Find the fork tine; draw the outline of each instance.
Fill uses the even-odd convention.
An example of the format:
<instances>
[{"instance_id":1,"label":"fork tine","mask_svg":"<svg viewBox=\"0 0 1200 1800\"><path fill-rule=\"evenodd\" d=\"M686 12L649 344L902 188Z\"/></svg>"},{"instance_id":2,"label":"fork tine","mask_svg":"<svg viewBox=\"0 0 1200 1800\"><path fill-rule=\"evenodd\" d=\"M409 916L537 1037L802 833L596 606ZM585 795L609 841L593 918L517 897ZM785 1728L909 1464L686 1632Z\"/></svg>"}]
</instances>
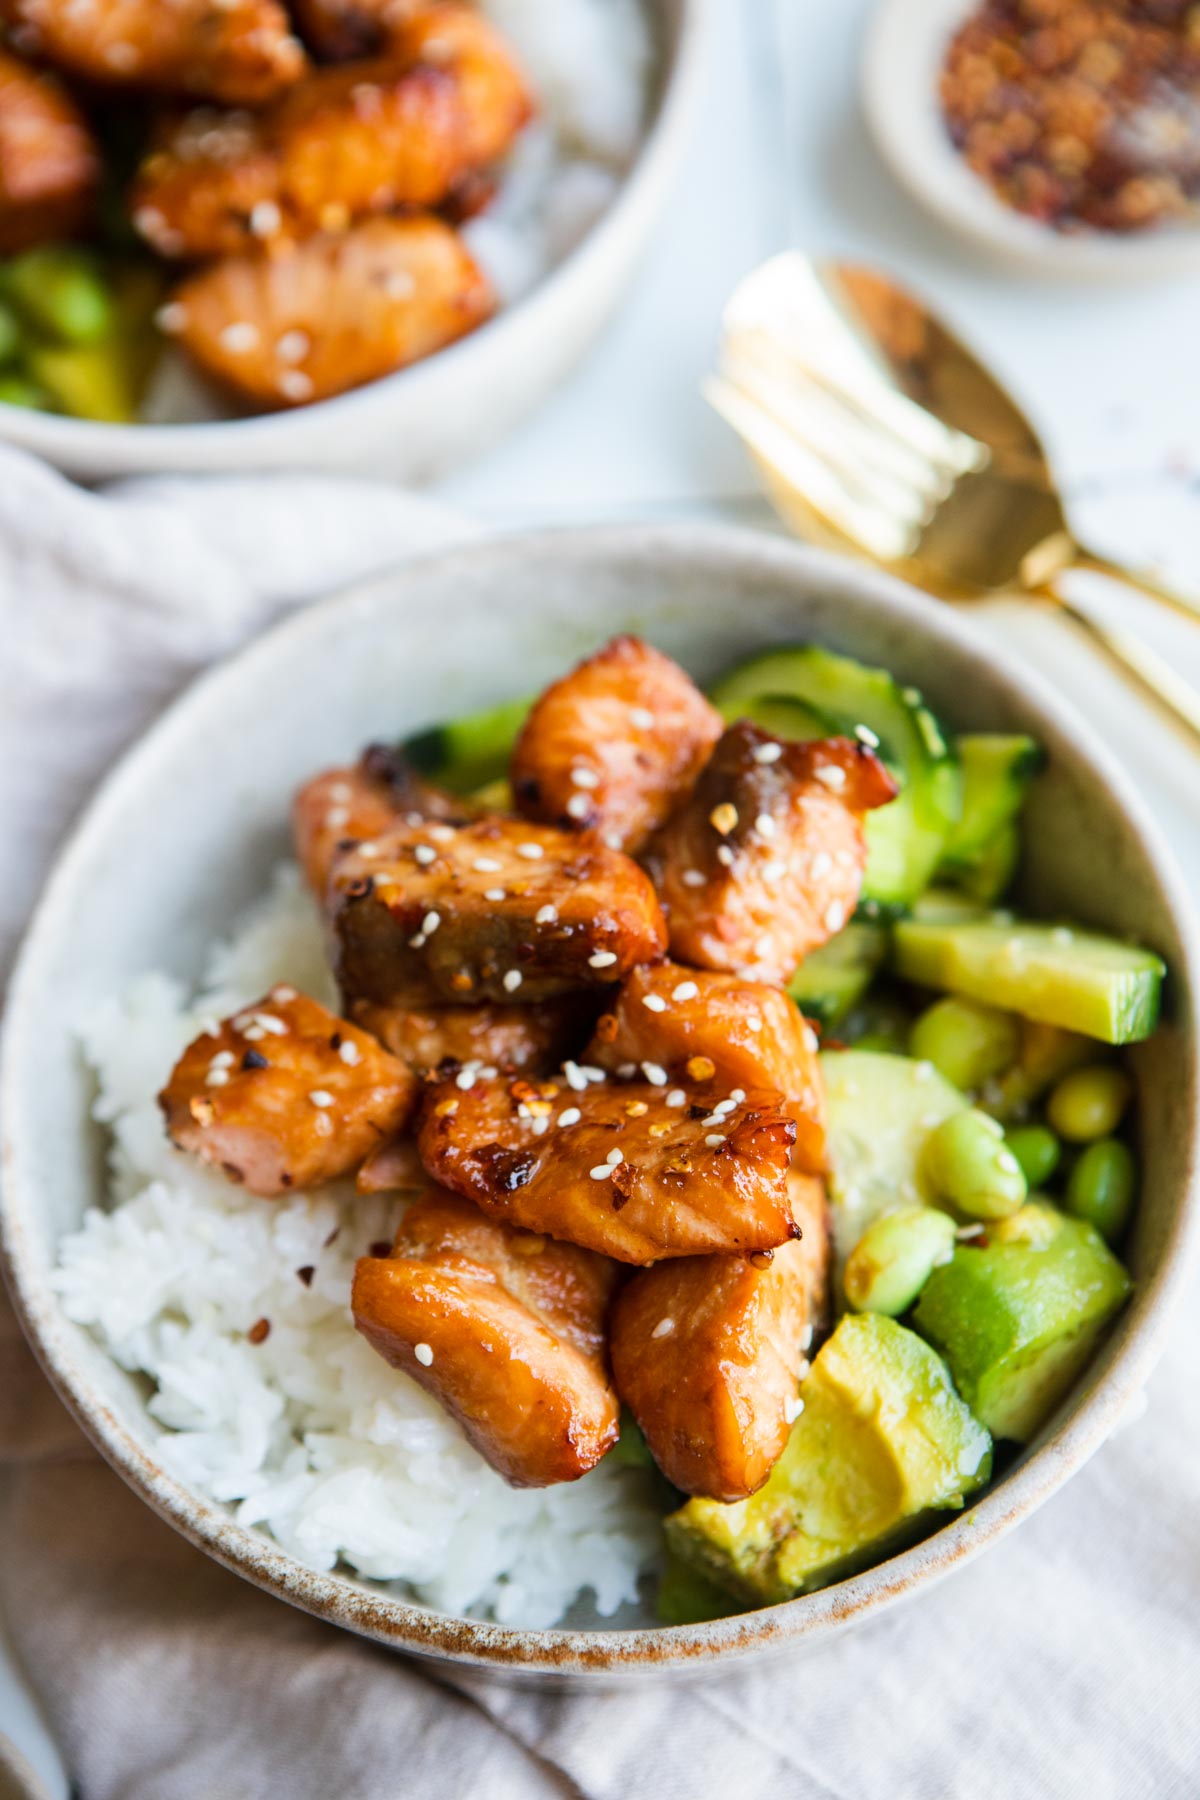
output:
<instances>
[{"instance_id":1,"label":"fork tine","mask_svg":"<svg viewBox=\"0 0 1200 1800\"><path fill-rule=\"evenodd\" d=\"M853 492L824 459L814 454L753 397L719 376L709 376L702 385L705 397L784 487L795 492L812 509L849 540L880 561L898 561L914 551L917 536L912 527Z\"/></svg>"}]
</instances>

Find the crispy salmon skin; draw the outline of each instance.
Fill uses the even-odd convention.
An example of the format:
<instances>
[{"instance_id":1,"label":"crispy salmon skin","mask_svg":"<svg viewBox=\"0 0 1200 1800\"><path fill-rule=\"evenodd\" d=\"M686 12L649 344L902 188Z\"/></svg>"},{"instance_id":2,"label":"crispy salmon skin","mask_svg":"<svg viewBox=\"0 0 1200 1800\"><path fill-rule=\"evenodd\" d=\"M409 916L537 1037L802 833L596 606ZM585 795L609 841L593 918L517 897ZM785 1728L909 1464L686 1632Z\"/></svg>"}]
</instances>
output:
<instances>
[{"instance_id":1,"label":"crispy salmon skin","mask_svg":"<svg viewBox=\"0 0 1200 1800\"><path fill-rule=\"evenodd\" d=\"M256 1194L268 1197L326 1182L352 1171L376 1147L401 1129L412 1110L417 1091L416 1077L372 1038L289 986L281 985L192 1042L181 1056L158 1100L172 1141Z\"/></svg>"},{"instance_id":2,"label":"crispy salmon skin","mask_svg":"<svg viewBox=\"0 0 1200 1800\"><path fill-rule=\"evenodd\" d=\"M475 1447L512 1486L535 1487L576 1479L591 1469L617 1440L620 1411L607 1369L604 1320L616 1273L612 1264L584 1250L487 1219L470 1202L436 1189L407 1208L390 1257L360 1259L354 1277L352 1304L356 1328L387 1361L414 1378L456 1418Z\"/></svg>"}]
</instances>

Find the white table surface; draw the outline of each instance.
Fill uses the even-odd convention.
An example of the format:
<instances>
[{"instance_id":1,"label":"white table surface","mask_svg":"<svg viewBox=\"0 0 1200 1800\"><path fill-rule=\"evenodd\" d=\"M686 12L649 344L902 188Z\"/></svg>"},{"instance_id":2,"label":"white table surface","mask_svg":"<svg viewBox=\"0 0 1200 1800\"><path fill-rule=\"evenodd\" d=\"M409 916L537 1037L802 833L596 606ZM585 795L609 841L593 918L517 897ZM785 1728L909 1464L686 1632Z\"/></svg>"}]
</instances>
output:
<instances>
[{"instance_id":1,"label":"white table surface","mask_svg":"<svg viewBox=\"0 0 1200 1800\"><path fill-rule=\"evenodd\" d=\"M857 100L855 63L871 0L710 0L715 16L704 114L674 206L622 312L585 364L534 420L491 456L440 484L441 498L504 529L543 523L704 513L767 526L774 524L737 442L699 397L698 383L710 364L722 302L742 273L787 244L881 262L936 299L961 334L983 351L1031 412L1059 468L1081 534L1129 561L1152 562L1200 591L1200 277L1152 286L1081 288L1009 274L952 239L898 191L867 140ZM987 608L981 618L1034 656L1106 730L1159 813L1189 873L1200 883L1200 845L1194 823L1200 765L1182 754L1173 734L1133 700L1067 627L1013 608ZM0 1728L18 1743L56 1797L68 1793L58 1758L0 1635ZM1132 602L1135 623L1200 680L1200 637Z\"/></svg>"}]
</instances>

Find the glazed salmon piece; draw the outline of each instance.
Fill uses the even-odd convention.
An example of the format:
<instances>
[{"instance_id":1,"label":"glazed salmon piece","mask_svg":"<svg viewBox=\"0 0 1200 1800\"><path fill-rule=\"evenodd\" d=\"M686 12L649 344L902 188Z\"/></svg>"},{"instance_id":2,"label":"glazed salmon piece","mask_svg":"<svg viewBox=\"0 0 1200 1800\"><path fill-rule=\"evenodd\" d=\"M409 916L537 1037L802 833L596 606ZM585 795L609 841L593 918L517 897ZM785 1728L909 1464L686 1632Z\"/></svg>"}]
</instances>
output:
<instances>
[{"instance_id":1,"label":"glazed salmon piece","mask_svg":"<svg viewBox=\"0 0 1200 1800\"><path fill-rule=\"evenodd\" d=\"M458 827L441 823L404 824L376 840L370 851L351 850L337 858L330 883L330 903L337 942L336 972L348 1005L360 1001L411 1008L443 1003L490 1001L528 1005L578 990L610 987L639 962L657 959L665 949L665 928L650 880L633 861L597 842L527 823L489 816Z\"/></svg>"},{"instance_id":2,"label":"glazed salmon piece","mask_svg":"<svg viewBox=\"0 0 1200 1800\"><path fill-rule=\"evenodd\" d=\"M292 33L286 9L276 0L97 0L91 5L76 0L0 0L0 13L21 49L46 59L63 70L97 84L209 98L233 105L261 106L300 77L307 63L302 46Z\"/></svg>"},{"instance_id":3,"label":"glazed salmon piece","mask_svg":"<svg viewBox=\"0 0 1200 1800\"><path fill-rule=\"evenodd\" d=\"M661 1470L683 1492L727 1502L742 1500L762 1486L784 1449L799 1406L796 1393L823 1304L828 1271L829 1238L823 1185L813 1177L792 1177L793 1202L803 1233L800 1239L759 1255L688 1257L637 1273L617 1294L612 1313L610 1339L614 1378L622 1400L630 1407Z\"/></svg>"},{"instance_id":4,"label":"glazed salmon piece","mask_svg":"<svg viewBox=\"0 0 1200 1800\"><path fill-rule=\"evenodd\" d=\"M636 969L626 978L611 1009L601 1015L583 1061L629 1077L646 1059L662 1065L672 1080L686 1083L700 1097L718 1101L737 1087L775 1090L785 1098L797 1127L796 1161L813 1173L822 1171L825 1162L824 1095L817 1060L818 1039L792 1000L781 989L735 976L688 968L669 961Z\"/></svg>"},{"instance_id":5,"label":"glazed salmon piece","mask_svg":"<svg viewBox=\"0 0 1200 1800\"><path fill-rule=\"evenodd\" d=\"M280 984L264 997L194 1040L180 1058L159 1098L170 1140L257 1194L268 1197L332 1180L353 1170L374 1149L399 1131L413 1110L418 1084L412 1073L369 1036L294 989Z\"/></svg>"},{"instance_id":6,"label":"glazed salmon piece","mask_svg":"<svg viewBox=\"0 0 1200 1800\"><path fill-rule=\"evenodd\" d=\"M0 253L4 254L73 235L87 223L99 175L100 157L83 115L57 81L0 49Z\"/></svg>"},{"instance_id":7,"label":"glazed salmon piece","mask_svg":"<svg viewBox=\"0 0 1200 1800\"><path fill-rule=\"evenodd\" d=\"M208 257L245 252L264 240L343 230L353 220L403 207L434 208L466 173L501 157L532 112L526 87L503 42L481 15L466 6L448 5L425 10L404 28L386 57L316 70L265 112L252 116L197 112L173 125L142 163L131 200L134 223L153 247L165 256Z\"/></svg>"},{"instance_id":8,"label":"glazed salmon piece","mask_svg":"<svg viewBox=\"0 0 1200 1800\"><path fill-rule=\"evenodd\" d=\"M358 1169L355 1180L357 1190L362 1193L393 1192L418 1193L429 1185L413 1136L403 1134L387 1140L369 1154Z\"/></svg>"},{"instance_id":9,"label":"glazed salmon piece","mask_svg":"<svg viewBox=\"0 0 1200 1800\"><path fill-rule=\"evenodd\" d=\"M464 1068L550 1073L583 1041L596 1008L572 995L531 1005L446 1006L417 1009L380 1006L364 1001L350 1003L349 1016L418 1074Z\"/></svg>"},{"instance_id":10,"label":"glazed salmon piece","mask_svg":"<svg viewBox=\"0 0 1200 1800\"><path fill-rule=\"evenodd\" d=\"M382 745L371 745L356 764L325 769L297 790L292 807L292 835L296 854L312 891L323 901L333 860L343 845L369 843L373 838L403 823L418 825L428 819L464 822L481 811L469 800L446 792L421 776L398 751Z\"/></svg>"},{"instance_id":11,"label":"glazed salmon piece","mask_svg":"<svg viewBox=\"0 0 1200 1800\"><path fill-rule=\"evenodd\" d=\"M669 1088L652 1064L643 1082L617 1083L568 1064L564 1080L543 1082L478 1078L466 1090L451 1081L427 1090L417 1138L423 1162L436 1181L472 1200L491 1217L570 1241L630 1264L712 1252L774 1248L796 1234L788 1192L788 1168L797 1130L779 1095L756 1091L720 1110L692 1104L685 1088Z\"/></svg>"},{"instance_id":12,"label":"glazed salmon piece","mask_svg":"<svg viewBox=\"0 0 1200 1800\"><path fill-rule=\"evenodd\" d=\"M385 50L400 31L420 9L415 0L291 0L291 7L302 36L315 54L324 62L342 62L374 56Z\"/></svg>"},{"instance_id":13,"label":"glazed salmon piece","mask_svg":"<svg viewBox=\"0 0 1200 1800\"><path fill-rule=\"evenodd\" d=\"M455 1417L476 1449L514 1487L538 1487L576 1479L591 1469L617 1440L620 1411L606 1366L604 1320L616 1273L612 1263L587 1251L488 1220L468 1201L435 1188L406 1210L390 1257L359 1260L351 1298L356 1327L388 1363L410 1375Z\"/></svg>"},{"instance_id":14,"label":"glazed salmon piece","mask_svg":"<svg viewBox=\"0 0 1200 1800\"><path fill-rule=\"evenodd\" d=\"M261 408L281 408L326 398L380 378L425 357L470 332L491 315L495 304L491 286L452 227L429 215L369 220L341 234L319 234L281 252L256 251L220 259L178 285L164 317L175 337L204 373L242 402Z\"/></svg>"},{"instance_id":15,"label":"glazed salmon piece","mask_svg":"<svg viewBox=\"0 0 1200 1800\"><path fill-rule=\"evenodd\" d=\"M785 984L805 955L841 930L856 906L866 859L863 815L895 797L896 784L874 752L850 738L786 743L744 720L727 729L689 800L656 837L647 858L668 918L672 954L682 961L776 985Z\"/></svg>"},{"instance_id":16,"label":"glazed salmon piece","mask_svg":"<svg viewBox=\"0 0 1200 1800\"><path fill-rule=\"evenodd\" d=\"M635 636L619 636L544 691L531 710L514 747L511 782L518 807L526 816L569 829L592 828L616 847L635 854L690 789L724 728L721 717L678 664Z\"/></svg>"}]
</instances>

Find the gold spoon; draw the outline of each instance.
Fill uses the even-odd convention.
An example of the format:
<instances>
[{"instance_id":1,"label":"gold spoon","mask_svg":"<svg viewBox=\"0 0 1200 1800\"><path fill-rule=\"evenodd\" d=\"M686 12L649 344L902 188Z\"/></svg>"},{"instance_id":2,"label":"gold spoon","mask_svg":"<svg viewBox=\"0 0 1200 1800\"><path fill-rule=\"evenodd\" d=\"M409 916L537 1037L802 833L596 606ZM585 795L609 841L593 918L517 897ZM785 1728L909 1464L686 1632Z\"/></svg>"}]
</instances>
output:
<instances>
[{"instance_id":1,"label":"gold spoon","mask_svg":"<svg viewBox=\"0 0 1200 1800\"><path fill-rule=\"evenodd\" d=\"M1129 632L1103 623L1064 598L1055 583L1068 569L1085 569L1122 582L1196 623L1200 605L1083 547L1072 533L1044 450L1030 422L987 369L913 296L879 271L847 263L820 262L791 251L756 269L735 291L724 316L718 372L704 386L709 400L746 441L777 511L800 534L868 557L943 598L964 600L1017 591L1060 608L1163 709L1200 739L1200 693Z\"/></svg>"}]
</instances>

